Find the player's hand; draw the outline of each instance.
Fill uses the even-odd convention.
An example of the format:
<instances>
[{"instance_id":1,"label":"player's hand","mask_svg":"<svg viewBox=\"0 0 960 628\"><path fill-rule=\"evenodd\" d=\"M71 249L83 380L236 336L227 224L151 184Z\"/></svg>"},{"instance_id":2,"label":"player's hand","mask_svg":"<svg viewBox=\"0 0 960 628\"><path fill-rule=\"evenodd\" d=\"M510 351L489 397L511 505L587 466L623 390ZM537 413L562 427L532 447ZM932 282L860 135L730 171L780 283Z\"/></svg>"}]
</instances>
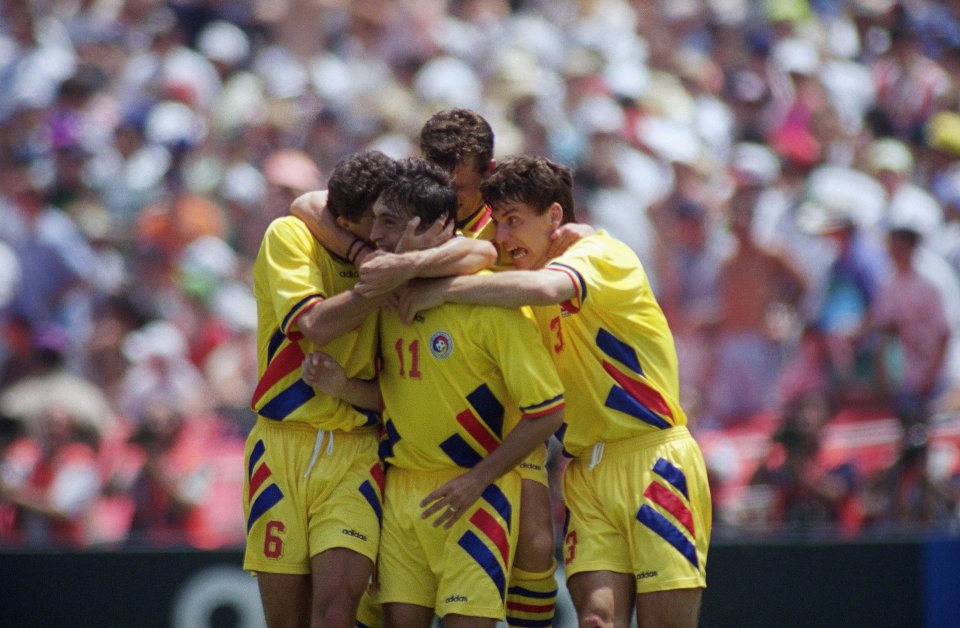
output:
<instances>
[{"instance_id":1,"label":"player's hand","mask_svg":"<svg viewBox=\"0 0 960 628\"><path fill-rule=\"evenodd\" d=\"M358 294L367 298L378 297L394 290L412 277L415 272L414 262L413 258L403 255L382 251L374 251L367 256L359 266L359 274L360 280L354 287Z\"/></svg>"},{"instance_id":2,"label":"player's hand","mask_svg":"<svg viewBox=\"0 0 960 628\"><path fill-rule=\"evenodd\" d=\"M407 223L403 235L397 245L395 252L400 253L423 250L437 247L447 241L453 235L454 221L451 219L446 222L436 221L427 229L419 234L415 233L420 223L420 218L415 216Z\"/></svg>"},{"instance_id":3,"label":"player's hand","mask_svg":"<svg viewBox=\"0 0 960 628\"><path fill-rule=\"evenodd\" d=\"M439 513L433 524L435 528L443 525L444 529L449 529L468 511L479 498L486 487L487 483L479 479L475 473L468 472L451 480L431 493L419 503L424 510L421 517L427 519Z\"/></svg>"},{"instance_id":4,"label":"player's hand","mask_svg":"<svg viewBox=\"0 0 960 628\"><path fill-rule=\"evenodd\" d=\"M348 379L344 370L337 361L327 354L319 351L306 355L302 363L302 380L312 387L323 392L328 395L339 398L343 395Z\"/></svg>"},{"instance_id":5,"label":"player's hand","mask_svg":"<svg viewBox=\"0 0 960 628\"><path fill-rule=\"evenodd\" d=\"M547 252L548 260L562 255L571 246L579 240L596 232L595 229L589 225L581 223L567 223L557 228L550 236L550 244Z\"/></svg>"},{"instance_id":6,"label":"player's hand","mask_svg":"<svg viewBox=\"0 0 960 628\"><path fill-rule=\"evenodd\" d=\"M397 313L405 324L411 324L419 312L438 306L445 302L437 286L437 280L422 279L410 281L399 293L399 299Z\"/></svg>"}]
</instances>

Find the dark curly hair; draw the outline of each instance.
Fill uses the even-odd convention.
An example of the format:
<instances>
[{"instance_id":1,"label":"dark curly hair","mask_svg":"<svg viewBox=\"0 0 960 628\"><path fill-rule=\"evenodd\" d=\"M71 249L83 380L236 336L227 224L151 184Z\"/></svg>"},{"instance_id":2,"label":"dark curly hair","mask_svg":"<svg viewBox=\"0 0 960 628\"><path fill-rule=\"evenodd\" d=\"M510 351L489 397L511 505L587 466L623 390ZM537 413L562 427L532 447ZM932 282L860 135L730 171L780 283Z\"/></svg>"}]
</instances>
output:
<instances>
[{"instance_id":1,"label":"dark curly hair","mask_svg":"<svg viewBox=\"0 0 960 628\"><path fill-rule=\"evenodd\" d=\"M435 113L423 126L420 135L420 147L423 158L450 172L459 164L466 164L468 159L473 159L473 166L482 173L493 158L494 150L494 134L490 125L482 116L471 110L459 108L452 108Z\"/></svg>"},{"instance_id":2,"label":"dark curly hair","mask_svg":"<svg viewBox=\"0 0 960 628\"><path fill-rule=\"evenodd\" d=\"M481 185L481 192L488 203L495 208L501 202L519 202L529 205L539 214L545 213L552 203L559 203L563 211L562 224L576 222L573 200L573 175L569 168L542 157L521 155L509 157L499 163L495 171Z\"/></svg>"},{"instance_id":3,"label":"dark curly hair","mask_svg":"<svg viewBox=\"0 0 960 628\"><path fill-rule=\"evenodd\" d=\"M328 182L327 207L334 217L342 217L353 222L359 221L371 208L385 186L396 178L397 162L380 151L369 150L349 155L335 165Z\"/></svg>"},{"instance_id":4,"label":"dark curly hair","mask_svg":"<svg viewBox=\"0 0 960 628\"><path fill-rule=\"evenodd\" d=\"M447 221L455 217L457 208L457 197L449 175L440 167L420 158L409 158L397 161L397 174L394 180L385 187L380 197L380 203L420 218L420 230L426 229L438 220Z\"/></svg>"}]
</instances>

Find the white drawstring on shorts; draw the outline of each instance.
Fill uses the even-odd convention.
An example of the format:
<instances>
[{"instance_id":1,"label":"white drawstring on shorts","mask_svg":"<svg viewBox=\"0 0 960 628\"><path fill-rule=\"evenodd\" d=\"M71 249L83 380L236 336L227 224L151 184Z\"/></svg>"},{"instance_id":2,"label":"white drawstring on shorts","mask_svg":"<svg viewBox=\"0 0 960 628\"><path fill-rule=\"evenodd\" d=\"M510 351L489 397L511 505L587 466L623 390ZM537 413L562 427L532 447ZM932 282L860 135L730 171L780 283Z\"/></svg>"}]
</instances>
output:
<instances>
[{"instance_id":1,"label":"white drawstring on shorts","mask_svg":"<svg viewBox=\"0 0 960 628\"><path fill-rule=\"evenodd\" d=\"M593 446L591 458L591 461L589 465L588 470L593 470L600 462L602 460L604 448L604 442L598 442Z\"/></svg>"},{"instance_id":2,"label":"white drawstring on shorts","mask_svg":"<svg viewBox=\"0 0 960 628\"><path fill-rule=\"evenodd\" d=\"M304 478L308 477L319 455L322 446L322 442L325 434L329 434L329 439L326 453L328 456L333 454L334 436L333 431L318 430L315 441L312 456L307 468L303 475Z\"/></svg>"}]
</instances>

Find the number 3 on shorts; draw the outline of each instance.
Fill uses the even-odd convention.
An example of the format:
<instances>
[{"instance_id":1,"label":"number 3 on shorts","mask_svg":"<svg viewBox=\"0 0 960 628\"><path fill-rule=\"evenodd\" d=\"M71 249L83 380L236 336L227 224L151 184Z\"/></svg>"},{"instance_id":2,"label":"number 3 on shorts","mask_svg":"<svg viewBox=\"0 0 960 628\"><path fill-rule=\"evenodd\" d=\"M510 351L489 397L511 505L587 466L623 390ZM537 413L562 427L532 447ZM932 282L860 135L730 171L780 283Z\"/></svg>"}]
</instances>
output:
<instances>
[{"instance_id":1,"label":"number 3 on shorts","mask_svg":"<svg viewBox=\"0 0 960 628\"><path fill-rule=\"evenodd\" d=\"M576 551L577 537L576 531L570 531L566 536L564 541L565 545L565 553L564 564L568 565L574 560Z\"/></svg>"}]
</instances>

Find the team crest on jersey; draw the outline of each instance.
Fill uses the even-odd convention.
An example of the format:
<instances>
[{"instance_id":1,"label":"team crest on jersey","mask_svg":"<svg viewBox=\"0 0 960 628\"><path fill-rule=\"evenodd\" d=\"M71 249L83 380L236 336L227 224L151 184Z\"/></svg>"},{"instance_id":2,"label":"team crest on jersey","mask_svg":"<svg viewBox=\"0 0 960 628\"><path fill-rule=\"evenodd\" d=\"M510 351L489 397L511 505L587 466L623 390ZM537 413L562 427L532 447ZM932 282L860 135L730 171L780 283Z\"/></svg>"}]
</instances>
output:
<instances>
[{"instance_id":1,"label":"team crest on jersey","mask_svg":"<svg viewBox=\"0 0 960 628\"><path fill-rule=\"evenodd\" d=\"M452 354L453 348L453 340L451 335L445 331L439 331L434 333L430 340L430 350L433 356L438 359L446 359Z\"/></svg>"}]
</instances>

